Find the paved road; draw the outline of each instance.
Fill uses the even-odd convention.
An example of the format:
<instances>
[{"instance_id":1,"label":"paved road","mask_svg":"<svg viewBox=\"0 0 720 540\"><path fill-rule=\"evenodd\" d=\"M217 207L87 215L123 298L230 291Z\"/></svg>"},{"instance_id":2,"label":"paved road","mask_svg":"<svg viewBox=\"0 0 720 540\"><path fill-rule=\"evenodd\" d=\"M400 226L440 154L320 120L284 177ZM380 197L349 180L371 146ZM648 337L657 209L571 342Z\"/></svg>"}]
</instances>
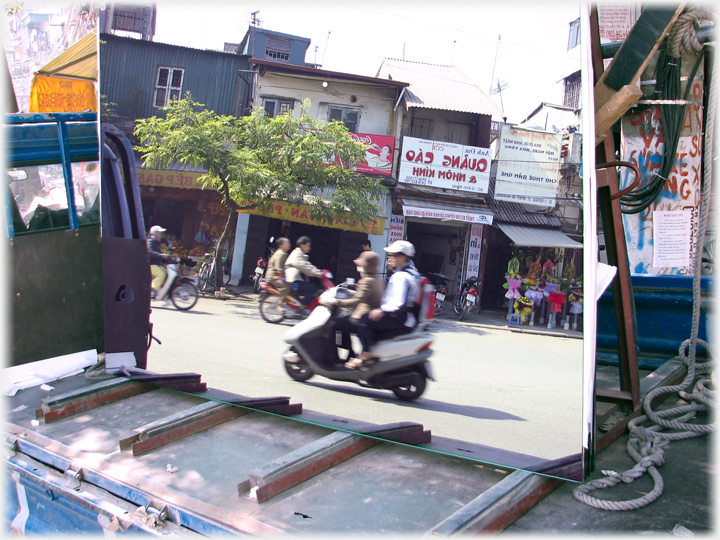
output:
<instances>
[{"instance_id":1,"label":"paved road","mask_svg":"<svg viewBox=\"0 0 720 540\"><path fill-rule=\"evenodd\" d=\"M512 333L504 329L483 327L450 319L441 319L434 323L436 339L432 361L436 382L430 382L422 397L411 403L400 402L390 391L366 389L351 383L336 382L317 376L305 383L293 382L284 371L281 357L287 348L281 337L291 325L290 320L277 326L261 320L257 302L238 299L224 301L202 297L190 312L180 312L170 304L154 303L151 317L156 335L163 344L154 343L149 352L148 370L161 373L196 371L209 386L252 397L289 396L292 403L302 403L304 409L380 424L405 421L419 422L435 436L453 438L553 460L581 451L582 434L582 340L563 337Z\"/></svg>"}]
</instances>

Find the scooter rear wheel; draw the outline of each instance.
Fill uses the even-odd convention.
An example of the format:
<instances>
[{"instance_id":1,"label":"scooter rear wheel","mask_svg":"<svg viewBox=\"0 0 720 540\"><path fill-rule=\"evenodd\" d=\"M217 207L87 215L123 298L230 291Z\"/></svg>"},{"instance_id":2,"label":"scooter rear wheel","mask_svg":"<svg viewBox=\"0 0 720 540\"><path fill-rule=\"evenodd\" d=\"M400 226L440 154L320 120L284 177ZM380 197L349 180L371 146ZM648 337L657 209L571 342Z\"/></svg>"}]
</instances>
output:
<instances>
[{"instance_id":1,"label":"scooter rear wheel","mask_svg":"<svg viewBox=\"0 0 720 540\"><path fill-rule=\"evenodd\" d=\"M420 397L423 393L426 387L426 378L421 374L415 371L414 375L414 379L413 383L407 385L392 387L391 390L398 398L404 401L412 401Z\"/></svg>"},{"instance_id":2,"label":"scooter rear wheel","mask_svg":"<svg viewBox=\"0 0 720 540\"><path fill-rule=\"evenodd\" d=\"M192 283L180 283L173 288L170 295L170 298L174 306L179 310L186 311L192 308L197 303L198 297L198 290Z\"/></svg>"},{"instance_id":3,"label":"scooter rear wheel","mask_svg":"<svg viewBox=\"0 0 720 540\"><path fill-rule=\"evenodd\" d=\"M471 310L473 306L470 304L466 303L461 312L459 318L460 321L464 320L467 317Z\"/></svg>"},{"instance_id":4,"label":"scooter rear wheel","mask_svg":"<svg viewBox=\"0 0 720 540\"><path fill-rule=\"evenodd\" d=\"M263 276L255 274L254 278L254 282L253 289L255 294L259 293L260 291L260 284L262 277Z\"/></svg>"},{"instance_id":5,"label":"scooter rear wheel","mask_svg":"<svg viewBox=\"0 0 720 540\"><path fill-rule=\"evenodd\" d=\"M304 382L310 379L314 374L307 365L304 361L301 360L295 363L291 363L286 361L284 363L286 371L291 378L296 381L300 382Z\"/></svg>"},{"instance_id":6,"label":"scooter rear wheel","mask_svg":"<svg viewBox=\"0 0 720 540\"><path fill-rule=\"evenodd\" d=\"M278 308L277 304L280 298L281 297L277 296L265 293L261 297L259 301L260 305L260 313L263 319L267 322L275 324L278 324L284 320L285 316L284 311Z\"/></svg>"},{"instance_id":7,"label":"scooter rear wheel","mask_svg":"<svg viewBox=\"0 0 720 540\"><path fill-rule=\"evenodd\" d=\"M462 312L462 295L458 292L452 302L453 309L456 315L460 315Z\"/></svg>"}]
</instances>

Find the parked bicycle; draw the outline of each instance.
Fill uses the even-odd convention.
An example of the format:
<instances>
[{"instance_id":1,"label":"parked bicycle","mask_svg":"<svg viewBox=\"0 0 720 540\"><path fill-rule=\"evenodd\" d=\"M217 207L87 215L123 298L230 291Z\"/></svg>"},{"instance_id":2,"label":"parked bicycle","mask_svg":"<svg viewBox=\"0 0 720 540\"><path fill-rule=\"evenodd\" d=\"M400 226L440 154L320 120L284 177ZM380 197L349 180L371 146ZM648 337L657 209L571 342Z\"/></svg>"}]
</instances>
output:
<instances>
[{"instance_id":1,"label":"parked bicycle","mask_svg":"<svg viewBox=\"0 0 720 540\"><path fill-rule=\"evenodd\" d=\"M203 260L198 271L198 289L202 292L211 291L216 288L216 279L215 264L216 260L215 256L217 250L204 255L205 260ZM224 287L230 281L230 276L223 273L220 287Z\"/></svg>"}]
</instances>

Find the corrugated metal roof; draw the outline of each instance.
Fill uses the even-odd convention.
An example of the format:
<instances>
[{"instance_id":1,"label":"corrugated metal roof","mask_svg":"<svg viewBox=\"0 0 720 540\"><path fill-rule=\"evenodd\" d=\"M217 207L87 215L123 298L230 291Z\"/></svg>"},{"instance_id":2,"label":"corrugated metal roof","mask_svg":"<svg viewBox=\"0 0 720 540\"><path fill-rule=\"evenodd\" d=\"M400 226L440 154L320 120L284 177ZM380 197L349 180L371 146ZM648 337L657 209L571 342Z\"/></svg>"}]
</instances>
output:
<instances>
[{"instance_id":1,"label":"corrugated metal roof","mask_svg":"<svg viewBox=\"0 0 720 540\"><path fill-rule=\"evenodd\" d=\"M575 241L560 231L546 228L538 228L516 225L499 223L498 226L517 246L538 247L573 248L582 248L583 244Z\"/></svg>"},{"instance_id":2,"label":"corrugated metal roof","mask_svg":"<svg viewBox=\"0 0 720 540\"><path fill-rule=\"evenodd\" d=\"M385 58L376 76L380 78L404 81L410 82L411 86L405 91L404 98L408 107L414 107L436 109L490 115L500 120L504 115L502 111L492 99L479 88L457 68L453 66L438 65Z\"/></svg>"}]
</instances>

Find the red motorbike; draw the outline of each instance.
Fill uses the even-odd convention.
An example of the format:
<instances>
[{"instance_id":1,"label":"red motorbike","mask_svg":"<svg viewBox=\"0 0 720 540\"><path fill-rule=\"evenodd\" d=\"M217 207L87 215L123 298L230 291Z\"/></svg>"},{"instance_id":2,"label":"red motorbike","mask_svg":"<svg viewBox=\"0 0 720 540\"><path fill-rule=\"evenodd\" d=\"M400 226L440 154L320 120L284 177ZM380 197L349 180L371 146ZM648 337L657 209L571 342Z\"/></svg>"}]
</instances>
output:
<instances>
[{"instance_id":1,"label":"red motorbike","mask_svg":"<svg viewBox=\"0 0 720 540\"><path fill-rule=\"evenodd\" d=\"M282 322L286 317L290 316L301 319L307 317L310 313L319 303L319 297L323 290L327 290L335 286L331 280L333 277L332 273L323 269L321 278L324 289L317 291L309 305L304 305L292 291L287 295L285 301L288 311L279 307L277 303L281 294L279 290L264 279L259 281L260 295L259 302L260 314L265 321L276 324Z\"/></svg>"},{"instance_id":2,"label":"red motorbike","mask_svg":"<svg viewBox=\"0 0 720 540\"><path fill-rule=\"evenodd\" d=\"M469 276L463 283L460 289L453 299L453 308L456 314L458 314L461 321L467 316L476 304L479 293L478 295L479 279L475 276Z\"/></svg>"},{"instance_id":3,"label":"red motorbike","mask_svg":"<svg viewBox=\"0 0 720 540\"><path fill-rule=\"evenodd\" d=\"M250 278L253 282L253 289L256 294L260 292L261 286L261 280L263 279L264 275L267 265L267 258L260 256L256 263L256 267L254 273Z\"/></svg>"}]
</instances>

